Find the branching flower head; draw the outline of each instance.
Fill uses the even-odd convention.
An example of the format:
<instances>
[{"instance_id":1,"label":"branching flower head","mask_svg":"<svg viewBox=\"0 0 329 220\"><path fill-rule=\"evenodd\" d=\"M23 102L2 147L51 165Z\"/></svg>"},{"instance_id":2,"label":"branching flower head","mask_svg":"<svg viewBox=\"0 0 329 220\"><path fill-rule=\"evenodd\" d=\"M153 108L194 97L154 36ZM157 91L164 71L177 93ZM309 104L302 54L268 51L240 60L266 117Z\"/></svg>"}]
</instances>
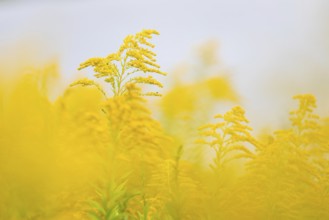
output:
<instances>
[{"instance_id":1,"label":"branching flower head","mask_svg":"<svg viewBox=\"0 0 329 220\"><path fill-rule=\"evenodd\" d=\"M295 99L299 101L299 107L297 110L290 112L290 118L292 125L296 127L300 133L307 129L313 129L317 128L317 119L319 119L319 117L313 113L313 112L316 107L316 100L314 96L310 94L306 94L302 95L297 95L293 97Z\"/></svg>"},{"instance_id":2,"label":"branching flower head","mask_svg":"<svg viewBox=\"0 0 329 220\"><path fill-rule=\"evenodd\" d=\"M227 162L233 158L227 155L233 152L240 152L239 154L235 154L234 158L239 157L247 157L252 158L254 157L253 153L243 144L246 143L255 144L255 141L251 134L250 135L251 128L247 125L248 121L245 117L245 112L243 108L236 106L229 111L223 115L219 114L214 117L220 120L220 122L203 126L200 129L200 134L204 137L196 142L207 145L214 149L216 153L216 157L214 159L215 164L210 166L216 171L219 171L223 166Z\"/></svg>"},{"instance_id":3,"label":"branching flower head","mask_svg":"<svg viewBox=\"0 0 329 220\"><path fill-rule=\"evenodd\" d=\"M97 78L103 78L105 82L110 83L114 96L126 94L126 83L149 84L162 88L162 84L153 77L152 74L166 75L166 73L161 71L159 66L155 58L156 54L151 49L155 47L149 40L155 35L160 34L154 30L144 30L134 35L129 35L124 39L123 43L117 52L104 57L100 57L92 58L80 64L79 70L92 66L95 72L94 76ZM159 95L159 93L150 92L143 95ZM146 76L137 76L138 71L140 73L146 74Z\"/></svg>"}]
</instances>

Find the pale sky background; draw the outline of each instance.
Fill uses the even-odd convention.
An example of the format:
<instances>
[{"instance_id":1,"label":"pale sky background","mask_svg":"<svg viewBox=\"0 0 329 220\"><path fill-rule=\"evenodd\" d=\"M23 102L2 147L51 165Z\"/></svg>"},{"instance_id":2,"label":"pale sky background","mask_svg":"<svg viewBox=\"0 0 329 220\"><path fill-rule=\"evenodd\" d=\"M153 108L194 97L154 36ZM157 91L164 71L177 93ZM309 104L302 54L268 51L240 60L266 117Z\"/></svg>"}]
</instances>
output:
<instances>
[{"instance_id":1,"label":"pale sky background","mask_svg":"<svg viewBox=\"0 0 329 220\"><path fill-rule=\"evenodd\" d=\"M247 110L247 115L253 123L267 124L268 123L277 124L288 117L287 112L292 106L291 96L298 93L314 93L318 98L322 113L329 115L329 0L225 0L182 1L160 0L89 1L67 0L56 1L0 0L0 56L14 58L17 54L10 49L18 42L36 42L39 47L40 57L45 60L59 56L62 68L62 72L68 81L75 73L79 63L92 56L103 56L117 50L126 35L138 32L144 28L156 29L162 34L154 40L159 63L168 73L178 64L190 58L195 47L211 39L217 39L220 44L220 56L223 63L232 73L232 81L244 100L242 104Z\"/></svg>"}]
</instances>

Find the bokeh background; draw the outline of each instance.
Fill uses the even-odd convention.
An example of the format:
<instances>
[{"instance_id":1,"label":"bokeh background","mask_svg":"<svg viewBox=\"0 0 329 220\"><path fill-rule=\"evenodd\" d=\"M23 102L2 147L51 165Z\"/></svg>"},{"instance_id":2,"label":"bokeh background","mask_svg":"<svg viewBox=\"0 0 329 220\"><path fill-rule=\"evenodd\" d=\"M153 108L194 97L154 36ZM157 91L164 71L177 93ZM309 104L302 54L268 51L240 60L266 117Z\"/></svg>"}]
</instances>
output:
<instances>
[{"instance_id":1,"label":"bokeh background","mask_svg":"<svg viewBox=\"0 0 329 220\"><path fill-rule=\"evenodd\" d=\"M328 97L329 87L329 0L278 0L274 1L254 0L230 0L196 1L192 0L174 1L163 0L157 1L146 0L104 1L95 0L73 1L45 0L41 1L18 0L14 1L2 0L0 4L0 56L6 65L16 66L22 62L39 63L58 58L64 81L70 83L76 74L78 64L90 57L103 56L117 49L126 35L138 32L144 28L157 29L162 35L154 40L159 63L164 71L171 72L179 65L185 62L193 62L193 54L197 47L210 40L216 40L219 44L218 56L222 66L230 73L233 85L241 96L241 101L253 126L278 126L288 118L287 112L293 102L290 97L299 93L312 93L318 98L319 110L323 114L328 113L329 105ZM34 54L29 56L27 62L25 54Z\"/></svg>"}]
</instances>

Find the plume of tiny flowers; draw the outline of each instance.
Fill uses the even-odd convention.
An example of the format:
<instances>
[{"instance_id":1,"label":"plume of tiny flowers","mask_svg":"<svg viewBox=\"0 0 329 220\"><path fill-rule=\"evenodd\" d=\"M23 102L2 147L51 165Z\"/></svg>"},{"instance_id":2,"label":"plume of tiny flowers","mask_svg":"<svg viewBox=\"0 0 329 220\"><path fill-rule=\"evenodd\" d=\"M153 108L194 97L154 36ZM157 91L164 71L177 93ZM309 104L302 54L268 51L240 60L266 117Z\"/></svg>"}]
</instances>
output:
<instances>
[{"instance_id":1,"label":"plume of tiny flowers","mask_svg":"<svg viewBox=\"0 0 329 220\"><path fill-rule=\"evenodd\" d=\"M250 133L252 129L247 125L248 121L245 117L245 113L244 109L239 106L235 106L229 111L223 115L219 114L215 116L215 119L219 119L220 121L216 123L210 124L205 125L199 128L202 139L197 140L197 144L198 143L204 144L209 146L215 150L216 155L214 159L214 165L210 165L212 169L216 172L220 171L226 163L233 158L228 155L233 152L240 152L240 154L236 154L234 158L239 157L246 157L253 158L254 154L243 144L246 143L254 144L256 142Z\"/></svg>"},{"instance_id":2,"label":"plume of tiny flowers","mask_svg":"<svg viewBox=\"0 0 329 220\"><path fill-rule=\"evenodd\" d=\"M125 86L127 83L146 84L153 85L162 88L162 84L153 77L152 74L166 75L166 73L160 70L160 68L155 58L156 54L152 50L155 46L148 41L155 35L160 35L156 30L144 30L134 35L129 35L124 39L123 43L117 52L110 54L105 57L99 57L91 58L80 64L79 70L92 66L95 72L94 76L97 78L103 78L105 82L110 84L114 96L119 96L125 94L127 91ZM159 95L159 93L153 92L149 92L141 95ZM142 73L147 76L137 76L136 73Z\"/></svg>"}]
</instances>

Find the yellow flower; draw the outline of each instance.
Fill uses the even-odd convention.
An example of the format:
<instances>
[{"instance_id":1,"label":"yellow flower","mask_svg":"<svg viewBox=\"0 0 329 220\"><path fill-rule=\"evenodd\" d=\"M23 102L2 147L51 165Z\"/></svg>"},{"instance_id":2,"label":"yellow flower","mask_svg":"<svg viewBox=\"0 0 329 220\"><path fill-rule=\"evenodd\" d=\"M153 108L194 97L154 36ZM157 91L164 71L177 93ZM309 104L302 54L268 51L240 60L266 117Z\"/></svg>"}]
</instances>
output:
<instances>
[{"instance_id":1,"label":"yellow flower","mask_svg":"<svg viewBox=\"0 0 329 220\"><path fill-rule=\"evenodd\" d=\"M154 45L147 40L151 39L155 35L160 34L155 30L144 30L134 35L129 35L124 39L123 43L117 52L109 55L103 58L101 57L92 58L80 64L79 70L91 66L93 67L95 72L94 76L97 78L104 78L104 81L110 84L114 95L122 95L126 93L126 89L125 85L129 82L156 85L162 88L162 84L156 80L150 75L147 77L136 76L136 73L140 72L144 73L166 75L166 73L161 71L159 66L156 62L155 58L156 54L148 48L154 48ZM153 95L158 93L148 93L148 95Z\"/></svg>"}]
</instances>

